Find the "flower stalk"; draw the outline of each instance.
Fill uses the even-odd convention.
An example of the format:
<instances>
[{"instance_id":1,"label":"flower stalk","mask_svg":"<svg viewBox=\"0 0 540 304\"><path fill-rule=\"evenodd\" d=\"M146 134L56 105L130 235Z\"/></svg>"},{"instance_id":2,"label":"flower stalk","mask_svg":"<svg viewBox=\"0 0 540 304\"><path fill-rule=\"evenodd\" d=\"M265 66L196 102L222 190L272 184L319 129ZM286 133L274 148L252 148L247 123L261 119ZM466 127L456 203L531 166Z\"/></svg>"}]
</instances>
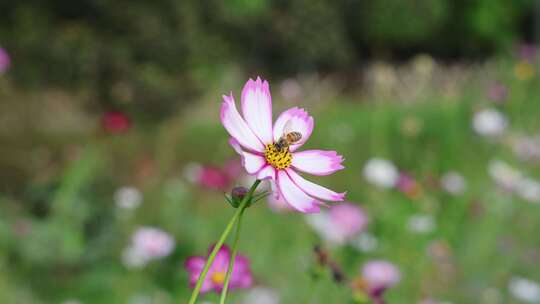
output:
<instances>
[{"instance_id":1,"label":"flower stalk","mask_svg":"<svg viewBox=\"0 0 540 304\"><path fill-rule=\"evenodd\" d=\"M209 256L199 277L196 284L188 303L191 304L195 304L197 300L201 288L205 278L219 250L223 245L226 239L230 233L234 225L242 216L244 211L249 204L257 187L260 184L261 180L256 180L250 188L249 192L243 198L240 204L239 208L237 208L234 214L224 230ZM232 265L236 252L237 238L236 240L233 249L233 253L231 256L231 260L227 274L225 280L226 284L223 289L226 290L228 283L230 279L230 274L232 271ZM238 238L238 230L237 232L237 236ZM226 291L225 296L226 298Z\"/></svg>"},{"instance_id":2,"label":"flower stalk","mask_svg":"<svg viewBox=\"0 0 540 304\"><path fill-rule=\"evenodd\" d=\"M245 205L241 210L238 218L235 237L233 242L231 254L227 272L224 281L224 283L220 298L220 304L224 304L227 296L228 288L237 252L237 246L239 239L241 229L241 225L242 217L246 208Z\"/></svg>"}]
</instances>

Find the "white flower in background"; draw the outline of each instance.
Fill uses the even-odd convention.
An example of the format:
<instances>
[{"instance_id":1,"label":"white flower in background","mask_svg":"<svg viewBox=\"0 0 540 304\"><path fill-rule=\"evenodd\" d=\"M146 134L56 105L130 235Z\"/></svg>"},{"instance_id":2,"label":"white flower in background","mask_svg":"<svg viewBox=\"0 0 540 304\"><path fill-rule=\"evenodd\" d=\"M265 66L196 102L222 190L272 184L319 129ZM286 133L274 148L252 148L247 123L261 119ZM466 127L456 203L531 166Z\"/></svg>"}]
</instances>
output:
<instances>
[{"instance_id":1,"label":"white flower in background","mask_svg":"<svg viewBox=\"0 0 540 304\"><path fill-rule=\"evenodd\" d=\"M453 195L459 195L463 194L466 189L466 182L463 176L460 174L454 171L450 171L446 173L441 177L441 185L444 190L449 193Z\"/></svg>"},{"instance_id":2,"label":"white flower in background","mask_svg":"<svg viewBox=\"0 0 540 304\"><path fill-rule=\"evenodd\" d=\"M529 178L523 178L519 180L516 186L515 192L521 198L530 202L540 202L540 182Z\"/></svg>"},{"instance_id":3,"label":"white flower in background","mask_svg":"<svg viewBox=\"0 0 540 304\"><path fill-rule=\"evenodd\" d=\"M366 180L375 185L384 188L390 188L394 187L399 177L399 173L395 165L391 162L385 159L379 158L373 158L368 161L364 167L363 173Z\"/></svg>"},{"instance_id":4,"label":"white flower in background","mask_svg":"<svg viewBox=\"0 0 540 304\"><path fill-rule=\"evenodd\" d=\"M146 256L142 254L136 249L132 246L128 246L123 250L121 258L124 265L125 266L130 269L136 269L144 267L148 262L148 260Z\"/></svg>"},{"instance_id":5,"label":"white flower in background","mask_svg":"<svg viewBox=\"0 0 540 304\"><path fill-rule=\"evenodd\" d=\"M430 215L426 214L419 214L411 216L408 220L407 225L408 229L413 232L423 234L432 232L435 229L436 225L434 217Z\"/></svg>"},{"instance_id":6,"label":"white flower in background","mask_svg":"<svg viewBox=\"0 0 540 304\"><path fill-rule=\"evenodd\" d=\"M82 302L80 300L76 299L69 299L64 301L63 300L62 304L82 304Z\"/></svg>"},{"instance_id":7,"label":"white flower in background","mask_svg":"<svg viewBox=\"0 0 540 304\"><path fill-rule=\"evenodd\" d=\"M175 246L175 242L171 235L157 228L151 227L141 227L133 234L131 243L124 251L122 255L122 260L126 267L131 268L139 268L144 266L152 260L163 258L171 254Z\"/></svg>"},{"instance_id":8,"label":"white flower in background","mask_svg":"<svg viewBox=\"0 0 540 304\"><path fill-rule=\"evenodd\" d=\"M512 277L509 282L508 287L510 294L514 297L522 301L529 303L540 303L540 285L536 282L520 277Z\"/></svg>"},{"instance_id":9,"label":"white flower in background","mask_svg":"<svg viewBox=\"0 0 540 304\"><path fill-rule=\"evenodd\" d=\"M491 160L488 165L488 172L491 177L498 185L506 190L514 190L519 182L522 178L522 173L501 160Z\"/></svg>"},{"instance_id":10,"label":"white flower in background","mask_svg":"<svg viewBox=\"0 0 540 304\"><path fill-rule=\"evenodd\" d=\"M279 304L280 302L279 296L274 290L264 287L256 287L249 290L241 304Z\"/></svg>"},{"instance_id":11,"label":"white flower in background","mask_svg":"<svg viewBox=\"0 0 540 304\"><path fill-rule=\"evenodd\" d=\"M123 209L135 209L140 206L143 200L143 197L140 191L134 187L126 186L118 189L114 194L114 198L116 206Z\"/></svg>"},{"instance_id":12,"label":"white flower in background","mask_svg":"<svg viewBox=\"0 0 540 304\"><path fill-rule=\"evenodd\" d=\"M483 136L493 137L503 134L508 125L507 118L503 114L498 111L494 109L486 109L475 113L473 119L473 128L476 133Z\"/></svg>"},{"instance_id":13,"label":"white flower in background","mask_svg":"<svg viewBox=\"0 0 540 304\"><path fill-rule=\"evenodd\" d=\"M540 161L540 137L519 136L510 141L513 151L517 158L523 161L536 161L536 162Z\"/></svg>"},{"instance_id":14,"label":"white flower in background","mask_svg":"<svg viewBox=\"0 0 540 304\"><path fill-rule=\"evenodd\" d=\"M367 232L362 232L357 238L353 239L350 243L353 247L362 252L370 252L375 251L378 245L378 239L373 235Z\"/></svg>"}]
</instances>

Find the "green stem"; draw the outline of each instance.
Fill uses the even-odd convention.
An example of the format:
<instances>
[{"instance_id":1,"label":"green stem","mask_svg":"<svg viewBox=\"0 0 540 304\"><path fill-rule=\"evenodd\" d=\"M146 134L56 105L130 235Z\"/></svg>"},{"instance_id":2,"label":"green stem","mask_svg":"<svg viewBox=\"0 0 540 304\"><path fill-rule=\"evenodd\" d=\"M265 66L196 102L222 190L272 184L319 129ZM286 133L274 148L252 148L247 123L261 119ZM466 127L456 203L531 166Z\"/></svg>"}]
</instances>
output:
<instances>
[{"instance_id":1,"label":"green stem","mask_svg":"<svg viewBox=\"0 0 540 304\"><path fill-rule=\"evenodd\" d=\"M249 191L243 199L239 207L236 211L223 232L218 241L215 245L207 260L199 277L196 284L188 303L191 304L195 304L201 289L202 285L211 265L212 265L217 253L222 246L227 237L238 218L240 217L254 193L255 190L260 183L260 180L256 180L251 187Z\"/></svg>"},{"instance_id":2,"label":"green stem","mask_svg":"<svg viewBox=\"0 0 540 304\"><path fill-rule=\"evenodd\" d=\"M241 228L241 223L242 217L244 213L245 207L241 212L239 217L238 219L236 233L235 238L233 242L231 254L227 272L225 278L223 287L220 299L220 304L225 304L225 301L227 296L228 288L231 276L231 275L234 265L237 252L237 246L239 239Z\"/></svg>"}]
</instances>

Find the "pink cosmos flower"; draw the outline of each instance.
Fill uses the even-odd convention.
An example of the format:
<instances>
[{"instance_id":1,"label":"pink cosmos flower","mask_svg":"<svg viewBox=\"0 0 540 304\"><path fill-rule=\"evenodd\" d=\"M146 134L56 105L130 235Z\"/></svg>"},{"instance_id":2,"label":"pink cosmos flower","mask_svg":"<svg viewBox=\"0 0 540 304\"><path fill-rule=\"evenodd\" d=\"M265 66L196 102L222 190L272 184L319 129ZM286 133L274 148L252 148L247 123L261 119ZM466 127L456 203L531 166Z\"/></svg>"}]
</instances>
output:
<instances>
[{"instance_id":1,"label":"pink cosmos flower","mask_svg":"<svg viewBox=\"0 0 540 304\"><path fill-rule=\"evenodd\" d=\"M369 221L369 217L363 209L356 205L351 203L343 203L331 206L328 212L321 212L320 214L308 215L306 217L307 223L324 239L333 244L342 245L350 241L367 227Z\"/></svg>"},{"instance_id":2,"label":"pink cosmos flower","mask_svg":"<svg viewBox=\"0 0 540 304\"><path fill-rule=\"evenodd\" d=\"M217 293L221 292L228 268L231 253L229 248L224 244L217 253L215 258L205 278L201 288L201 293L205 293L213 290ZM230 279L229 286L230 289L243 288L247 288L251 287L253 283L253 279L248 259L241 255L236 255L234 264ZM189 283L191 288L195 288L194 287L206 262L207 258L199 256L188 257L184 265L189 274ZM213 247L212 245L208 251L208 255L212 251Z\"/></svg>"},{"instance_id":3,"label":"pink cosmos flower","mask_svg":"<svg viewBox=\"0 0 540 304\"><path fill-rule=\"evenodd\" d=\"M242 167L239 161L237 159L228 161L223 167L219 167L210 165L190 164L185 168L184 172L187 179L191 182L205 189L209 189L219 191L227 191L231 185L241 174Z\"/></svg>"},{"instance_id":4,"label":"pink cosmos flower","mask_svg":"<svg viewBox=\"0 0 540 304\"><path fill-rule=\"evenodd\" d=\"M417 197L420 191L420 187L419 183L415 180L415 178L408 174L403 172L401 172L397 180L396 185L395 185L398 190L406 195L411 198L413 198Z\"/></svg>"},{"instance_id":5,"label":"pink cosmos flower","mask_svg":"<svg viewBox=\"0 0 540 304\"><path fill-rule=\"evenodd\" d=\"M309 213L319 212L322 201L340 201L344 199L345 193L338 193L307 180L300 176L297 171L318 175L328 175L344 168L341 164L344 158L333 151L316 150L296 151L310 138L314 125L314 120L305 110L295 107L291 108L280 114L274 124L272 124L272 102L268 82L257 78L256 82L250 78L242 90L241 100L242 117L237 110L233 95L224 95L220 113L222 124L231 136L230 143L234 150L241 156L243 165L248 174L254 175L258 180L269 179L273 185L276 197L282 197L287 203L300 212ZM293 131L301 134L301 139L287 147L280 149L275 145L284 134Z\"/></svg>"},{"instance_id":6,"label":"pink cosmos flower","mask_svg":"<svg viewBox=\"0 0 540 304\"><path fill-rule=\"evenodd\" d=\"M363 267L362 270L362 275L363 279L367 282L368 287L371 291L371 293L381 293L388 288L392 287L400 281L401 275L399 271L396 266L391 263L387 261L379 260L368 261Z\"/></svg>"},{"instance_id":7,"label":"pink cosmos flower","mask_svg":"<svg viewBox=\"0 0 540 304\"><path fill-rule=\"evenodd\" d=\"M138 228L132 236L131 243L123 252L122 258L125 265L130 268L137 268L145 266L150 261L166 257L171 254L175 247L175 240L170 234L158 228L145 226Z\"/></svg>"},{"instance_id":8,"label":"pink cosmos flower","mask_svg":"<svg viewBox=\"0 0 540 304\"><path fill-rule=\"evenodd\" d=\"M369 221L368 216L364 210L358 206L354 204L348 203L344 203L330 207L329 214L330 218L337 228L345 238L349 238L356 235L365 229Z\"/></svg>"},{"instance_id":9,"label":"pink cosmos flower","mask_svg":"<svg viewBox=\"0 0 540 304\"><path fill-rule=\"evenodd\" d=\"M114 134L119 134L127 132L131 126L131 122L128 116L121 112L111 111L113 112L106 112L102 118L102 125L104 129L107 133Z\"/></svg>"}]
</instances>

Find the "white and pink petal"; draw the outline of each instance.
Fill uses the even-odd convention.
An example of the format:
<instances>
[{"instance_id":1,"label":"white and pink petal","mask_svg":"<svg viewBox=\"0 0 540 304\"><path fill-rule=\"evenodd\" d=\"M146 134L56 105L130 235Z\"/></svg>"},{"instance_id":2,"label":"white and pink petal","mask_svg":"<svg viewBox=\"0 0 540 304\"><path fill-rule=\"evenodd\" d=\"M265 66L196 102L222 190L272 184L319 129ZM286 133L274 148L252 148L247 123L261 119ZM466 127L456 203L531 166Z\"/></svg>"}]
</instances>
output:
<instances>
[{"instance_id":1,"label":"white and pink petal","mask_svg":"<svg viewBox=\"0 0 540 304\"><path fill-rule=\"evenodd\" d=\"M263 152L265 147L237 111L234 99L231 92L231 96L223 95L223 102L221 108L220 117L223 125L230 135L238 141L238 143L247 149L259 152Z\"/></svg>"},{"instance_id":2,"label":"white and pink petal","mask_svg":"<svg viewBox=\"0 0 540 304\"><path fill-rule=\"evenodd\" d=\"M302 134L301 140L296 144L290 146L290 151L294 151L305 143L309 138L313 130L314 126L314 119L303 109L295 107L287 110L280 114L275 123L273 131L274 141L276 141L286 132L294 131ZM285 130L286 124L291 130Z\"/></svg>"},{"instance_id":3,"label":"white and pink petal","mask_svg":"<svg viewBox=\"0 0 540 304\"><path fill-rule=\"evenodd\" d=\"M242 151L242 164L246 170L248 174L255 174L259 172L266 164L266 161L264 157L259 155L244 151L243 153Z\"/></svg>"},{"instance_id":4,"label":"white and pink petal","mask_svg":"<svg viewBox=\"0 0 540 304\"><path fill-rule=\"evenodd\" d=\"M292 166L297 169L303 172L315 175L328 175L333 173L344 168L342 164L343 160L344 160L342 156L338 154L334 151L316 150L305 150L307 151L296 152L292 154Z\"/></svg>"},{"instance_id":5,"label":"white and pink petal","mask_svg":"<svg viewBox=\"0 0 540 304\"><path fill-rule=\"evenodd\" d=\"M293 182L302 190L307 194L315 198L326 201L343 201L346 193L338 193L319 185L305 179L293 170L289 168L290 169L286 169L287 173Z\"/></svg>"},{"instance_id":6,"label":"white and pink petal","mask_svg":"<svg viewBox=\"0 0 540 304\"><path fill-rule=\"evenodd\" d=\"M309 196L296 185L291 179L287 173L283 170L278 170L277 183L281 195L286 202L294 208L299 211L305 213L315 213L320 211L319 204L320 206L321 202Z\"/></svg>"},{"instance_id":7,"label":"white and pink petal","mask_svg":"<svg viewBox=\"0 0 540 304\"><path fill-rule=\"evenodd\" d=\"M265 165L257 174L257 179L262 180L268 179L275 180L276 178L276 169L274 168L270 165Z\"/></svg>"},{"instance_id":8,"label":"white and pink petal","mask_svg":"<svg viewBox=\"0 0 540 304\"><path fill-rule=\"evenodd\" d=\"M272 143L272 102L269 89L269 85L267 81L262 81L259 76L255 81L251 79L246 83L242 91L241 99L242 111L244 119L261 141L265 144Z\"/></svg>"}]
</instances>

